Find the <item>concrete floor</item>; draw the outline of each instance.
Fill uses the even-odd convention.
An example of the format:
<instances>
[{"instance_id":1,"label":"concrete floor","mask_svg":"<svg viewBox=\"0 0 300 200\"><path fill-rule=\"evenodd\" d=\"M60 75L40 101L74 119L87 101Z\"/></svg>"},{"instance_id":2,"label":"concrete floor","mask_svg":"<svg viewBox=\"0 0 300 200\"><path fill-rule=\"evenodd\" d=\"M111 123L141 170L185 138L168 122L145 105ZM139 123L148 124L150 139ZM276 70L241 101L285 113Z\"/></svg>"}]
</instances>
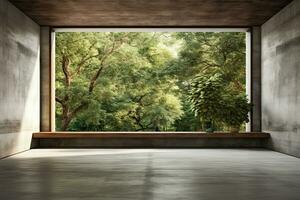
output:
<instances>
[{"instance_id":1,"label":"concrete floor","mask_svg":"<svg viewBox=\"0 0 300 200\"><path fill-rule=\"evenodd\" d=\"M0 161L0 200L53 200L72 200L76 199L101 200L121 199L130 200L148 200L152 199L159 200L175 199L182 200L260 200L300 200L300 159L275 152L264 150L200 149L195 150L189 149L78 149L36 149L1 160Z\"/></svg>"}]
</instances>

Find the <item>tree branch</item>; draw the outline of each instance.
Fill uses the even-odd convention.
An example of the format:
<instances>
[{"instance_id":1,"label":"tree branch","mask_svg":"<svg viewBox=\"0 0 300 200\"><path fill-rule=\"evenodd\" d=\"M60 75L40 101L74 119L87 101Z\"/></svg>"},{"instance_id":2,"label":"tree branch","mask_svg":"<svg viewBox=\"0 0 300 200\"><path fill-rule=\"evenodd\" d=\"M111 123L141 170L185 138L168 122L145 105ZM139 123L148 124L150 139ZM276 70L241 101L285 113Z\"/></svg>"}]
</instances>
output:
<instances>
[{"instance_id":1,"label":"tree branch","mask_svg":"<svg viewBox=\"0 0 300 200\"><path fill-rule=\"evenodd\" d=\"M63 99L62 101L59 97L55 97L55 100L62 105L64 105Z\"/></svg>"},{"instance_id":2,"label":"tree branch","mask_svg":"<svg viewBox=\"0 0 300 200\"><path fill-rule=\"evenodd\" d=\"M72 75L73 76L78 75L81 71L81 70L85 63L91 59L99 56L99 54L94 55L90 56L88 56L90 51L91 51L91 50L97 43L98 42L94 42L89 48L87 52L89 52L84 56L83 57L78 65L78 66L75 71Z\"/></svg>"},{"instance_id":3,"label":"tree branch","mask_svg":"<svg viewBox=\"0 0 300 200\"><path fill-rule=\"evenodd\" d=\"M90 95L93 91L95 87L97 79L98 79L101 73L105 67L105 65L104 64L108 57L116 51L123 43L122 39L120 43L117 47L116 45L116 41L114 41L114 42L111 49L103 56L100 63L99 68L94 75L90 81L89 88L89 93Z\"/></svg>"},{"instance_id":4,"label":"tree branch","mask_svg":"<svg viewBox=\"0 0 300 200\"><path fill-rule=\"evenodd\" d=\"M66 87L69 87L70 85L71 80L69 68L70 66L70 62L71 62L69 58L68 57L64 55L63 57L62 66L63 72L65 77L65 81Z\"/></svg>"},{"instance_id":5,"label":"tree branch","mask_svg":"<svg viewBox=\"0 0 300 200\"><path fill-rule=\"evenodd\" d=\"M87 102L83 102L70 113L69 118L71 119L80 111L85 108L88 104Z\"/></svg>"}]
</instances>

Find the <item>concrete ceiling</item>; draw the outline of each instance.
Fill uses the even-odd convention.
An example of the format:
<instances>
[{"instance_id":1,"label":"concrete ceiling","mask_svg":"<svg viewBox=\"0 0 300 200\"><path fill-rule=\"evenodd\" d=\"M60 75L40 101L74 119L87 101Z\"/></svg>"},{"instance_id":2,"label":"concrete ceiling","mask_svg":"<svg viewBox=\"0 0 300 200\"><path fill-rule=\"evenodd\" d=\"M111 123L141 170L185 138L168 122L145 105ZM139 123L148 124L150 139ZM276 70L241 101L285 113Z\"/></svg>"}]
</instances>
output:
<instances>
[{"instance_id":1,"label":"concrete ceiling","mask_svg":"<svg viewBox=\"0 0 300 200\"><path fill-rule=\"evenodd\" d=\"M24 12L36 22L41 25L58 26L223 26L227 27L240 26L248 26L261 25L285 6L292 0L48 0L10 0L13 4Z\"/></svg>"}]
</instances>

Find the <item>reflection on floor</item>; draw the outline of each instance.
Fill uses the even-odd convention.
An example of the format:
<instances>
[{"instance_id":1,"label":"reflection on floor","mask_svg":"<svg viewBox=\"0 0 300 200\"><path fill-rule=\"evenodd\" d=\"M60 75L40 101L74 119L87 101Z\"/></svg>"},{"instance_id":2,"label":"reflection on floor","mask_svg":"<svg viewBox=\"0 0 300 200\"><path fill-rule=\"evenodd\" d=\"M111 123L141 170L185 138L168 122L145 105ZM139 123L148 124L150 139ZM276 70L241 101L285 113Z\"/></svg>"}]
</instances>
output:
<instances>
[{"instance_id":1,"label":"reflection on floor","mask_svg":"<svg viewBox=\"0 0 300 200\"><path fill-rule=\"evenodd\" d=\"M70 200L82 199L95 200L109 200L113 199L138 200L218 200L300 200L300 159L275 152L264 150L218 149L51 149L36 149L1 160L0 161L0 200Z\"/></svg>"}]
</instances>

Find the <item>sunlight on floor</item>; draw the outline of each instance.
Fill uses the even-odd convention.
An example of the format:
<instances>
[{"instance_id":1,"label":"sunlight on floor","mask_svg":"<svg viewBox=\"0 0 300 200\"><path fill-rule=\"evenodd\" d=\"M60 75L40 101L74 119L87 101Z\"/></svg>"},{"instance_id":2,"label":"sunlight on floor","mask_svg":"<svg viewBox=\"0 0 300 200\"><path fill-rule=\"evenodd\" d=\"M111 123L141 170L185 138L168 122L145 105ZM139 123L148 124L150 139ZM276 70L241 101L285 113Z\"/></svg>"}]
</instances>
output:
<instances>
[{"instance_id":1,"label":"sunlight on floor","mask_svg":"<svg viewBox=\"0 0 300 200\"><path fill-rule=\"evenodd\" d=\"M20 159L35 158L39 158L60 157L64 157L81 156L85 156L106 155L124 154L145 153L162 152L165 150L151 149L100 149L102 150L96 149L35 149L19 154L18 154L12 157L14 159Z\"/></svg>"}]
</instances>

